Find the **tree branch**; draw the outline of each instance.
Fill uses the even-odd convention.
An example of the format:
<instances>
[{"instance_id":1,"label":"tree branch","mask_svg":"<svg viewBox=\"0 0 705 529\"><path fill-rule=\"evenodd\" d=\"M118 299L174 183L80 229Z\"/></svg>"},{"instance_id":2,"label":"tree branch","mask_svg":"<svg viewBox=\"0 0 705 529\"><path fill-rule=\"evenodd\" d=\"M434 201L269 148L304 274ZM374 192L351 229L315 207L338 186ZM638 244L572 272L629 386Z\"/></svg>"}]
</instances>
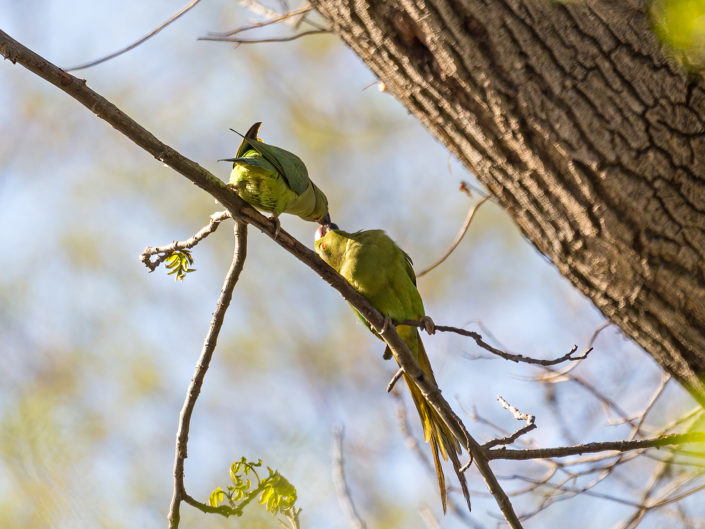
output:
<instances>
[{"instance_id":1,"label":"tree branch","mask_svg":"<svg viewBox=\"0 0 705 529\"><path fill-rule=\"evenodd\" d=\"M221 211L211 215L209 224L205 226L190 238L184 241L175 241L168 245L156 247L147 247L140 256L140 261L152 272L175 251L192 248L209 235L216 231L221 222L232 217L227 211ZM153 260L150 258L155 255L158 256Z\"/></svg>"},{"instance_id":2,"label":"tree branch","mask_svg":"<svg viewBox=\"0 0 705 529\"><path fill-rule=\"evenodd\" d=\"M184 483L184 463L187 456L187 446L191 417L216 345L218 336L228 307L232 298L232 293L244 265L247 249L247 225L241 221L236 221L234 229L235 235L235 246L233 259L225 279L211 322L209 330L204 341L202 351L193 376L180 414L176 440L174 468L174 490L168 516L170 529L178 529L180 517L180 503L185 500L187 496ZM217 510L211 512L221 512Z\"/></svg>"},{"instance_id":3,"label":"tree branch","mask_svg":"<svg viewBox=\"0 0 705 529\"><path fill-rule=\"evenodd\" d=\"M665 446L689 443L696 443L705 442L705 432L693 432L682 434L672 434L654 438L628 441L596 442L573 446L538 449L508 449L504 447L487 451L488 460L501 459L520 460L552 458L606 451L616 451L623 452L633 450L649 448L657 448Z\"/></svg>"},{"instance_id":4,"label":"tree branch","mask_svg":"<svg viewBox=\"0 0 705 529\"><path fill-rule=\"evenodd\" d=\"M552 366L569 360L574 361L585 359L592 350L592 346L582 354L575 356L574 355L578 348L575 344L569 352L557 358L548 360L534 358L519 354L509 353L496 348L485 342L479 333L456 327L439 325L433 325L433 332L452 332L464 336L472 338L478 346L487 351L508 360L518 363L524 363L545 366ZM427 321L405 320L394 324L413 326L426 329Z\"/></svg>"}]
</instances>

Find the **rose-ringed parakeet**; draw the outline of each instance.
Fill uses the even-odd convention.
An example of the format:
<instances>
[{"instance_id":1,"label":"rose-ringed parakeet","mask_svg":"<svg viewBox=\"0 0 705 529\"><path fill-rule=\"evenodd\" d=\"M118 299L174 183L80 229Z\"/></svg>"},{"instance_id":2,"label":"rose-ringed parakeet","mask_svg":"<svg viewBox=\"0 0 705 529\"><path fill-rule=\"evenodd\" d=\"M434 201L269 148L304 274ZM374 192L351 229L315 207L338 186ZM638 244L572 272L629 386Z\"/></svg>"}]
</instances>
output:
<instances>
[{"instance_id":1,"label":"rose-ringed parakeet","mask_svg":"<svg viewBox=\"0 0 705 529\"><path fill-rule=\"evenodd\" d=\"M335 224L319 226L316 235L315 248L319 256L342 276L382 314L395 322L426 319L422 300L416 286L416 279L409 256L390 238L381 230L371 230L349 233L338 229ZM438 414L426 400L414 381L404 374L405 379L423 426L425 441L430 443L438 479L444 512L446 508L446 492L445 479L439 455L445 460L450 458L456 471L469 507L470 503L466 482L457 456L462 446ZM435 381L431 365L416 327L398 324L395 329L407 345L426 375ZM363 322L374 332L367 321L358 313Z\"/></svg>"},{"instance_id":2,"label":"rose-ringed parakeet","mask_svg":"<svg viewBox=\"0 0 705 529\"><path fill-rule=\"evenodd\" d=\"M295 214L305 220L316 221L323 223L330 222L327 199L323 193L310 179L306 168L302 160L294 154L281 148L264 143L256 137L262 122L258 122L251 126L243 138L234 158L219 160L233 162L229 183L237 192L241 198L259 210L272 213L276 220L281 213Z\"/></svg>"}]
</instances>

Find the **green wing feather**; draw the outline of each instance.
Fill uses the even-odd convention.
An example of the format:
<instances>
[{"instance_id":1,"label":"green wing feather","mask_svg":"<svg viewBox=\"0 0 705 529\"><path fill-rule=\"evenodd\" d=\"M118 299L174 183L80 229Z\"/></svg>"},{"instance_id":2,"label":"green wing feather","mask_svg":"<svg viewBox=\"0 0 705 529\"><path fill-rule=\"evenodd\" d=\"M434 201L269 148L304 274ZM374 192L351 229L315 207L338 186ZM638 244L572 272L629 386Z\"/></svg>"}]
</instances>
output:
<instances>
[{"instance_id":1,"label":"green wing feather","mask_svg":"<svg viewBox=\"0 0 705 529\"><path fill-rule=\"evenodd\" d=\"M249 150L247 146L259 153L262 157L275 167L293 191L298 194L304 193L310 185L310 179L305 165L301 159L293 153L272 145L269 145L257 139L257 134L261 123L255 123L243 137L243 141L237 151L236 158L240 158Z\"/></svg>"}]
</instances>

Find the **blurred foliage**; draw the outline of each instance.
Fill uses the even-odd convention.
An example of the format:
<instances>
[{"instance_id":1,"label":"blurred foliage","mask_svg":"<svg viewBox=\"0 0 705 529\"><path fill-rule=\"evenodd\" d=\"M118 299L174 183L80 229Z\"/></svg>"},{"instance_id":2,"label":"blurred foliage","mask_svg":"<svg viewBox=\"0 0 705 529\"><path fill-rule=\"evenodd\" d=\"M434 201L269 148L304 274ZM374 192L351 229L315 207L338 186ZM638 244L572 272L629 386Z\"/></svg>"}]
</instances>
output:
<instances>
[{"instance_id":1,"label":"blurred foliage","mask_svg":"<svg viewBox=\"0 0 705 529\"><path fill-rule=\"evenodd\" d=\"M667 45L672 49L677 59L687 66L696 69L705 68L705 0L653 0L650 11L656 35Z\"/></svg>"}]
</instances>

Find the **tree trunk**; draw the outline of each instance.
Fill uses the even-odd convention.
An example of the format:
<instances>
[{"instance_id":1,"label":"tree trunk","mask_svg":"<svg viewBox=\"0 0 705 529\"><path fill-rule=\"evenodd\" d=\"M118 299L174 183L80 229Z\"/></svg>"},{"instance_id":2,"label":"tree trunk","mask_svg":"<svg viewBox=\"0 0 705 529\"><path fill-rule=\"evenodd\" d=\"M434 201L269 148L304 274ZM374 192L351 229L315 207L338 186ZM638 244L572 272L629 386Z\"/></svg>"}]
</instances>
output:
<instances>
[{"instance_id":1,"label":"tree trunk","mask_svg":"<svg viewBox=\"0 0 705 529\"><path fill-rule=\"evenodd\" d=\"M399 2L379 2L372 0L312 0L312 4L329 20L333 28L376 74L387 90L403 104L482 181L539 250L610 319L635 340L705 406L705 81L703 75L688 74L667 57L651 30L644 3L640 1L556 3L545 0L403 0Z\"/></svg>"}]
</instances>

